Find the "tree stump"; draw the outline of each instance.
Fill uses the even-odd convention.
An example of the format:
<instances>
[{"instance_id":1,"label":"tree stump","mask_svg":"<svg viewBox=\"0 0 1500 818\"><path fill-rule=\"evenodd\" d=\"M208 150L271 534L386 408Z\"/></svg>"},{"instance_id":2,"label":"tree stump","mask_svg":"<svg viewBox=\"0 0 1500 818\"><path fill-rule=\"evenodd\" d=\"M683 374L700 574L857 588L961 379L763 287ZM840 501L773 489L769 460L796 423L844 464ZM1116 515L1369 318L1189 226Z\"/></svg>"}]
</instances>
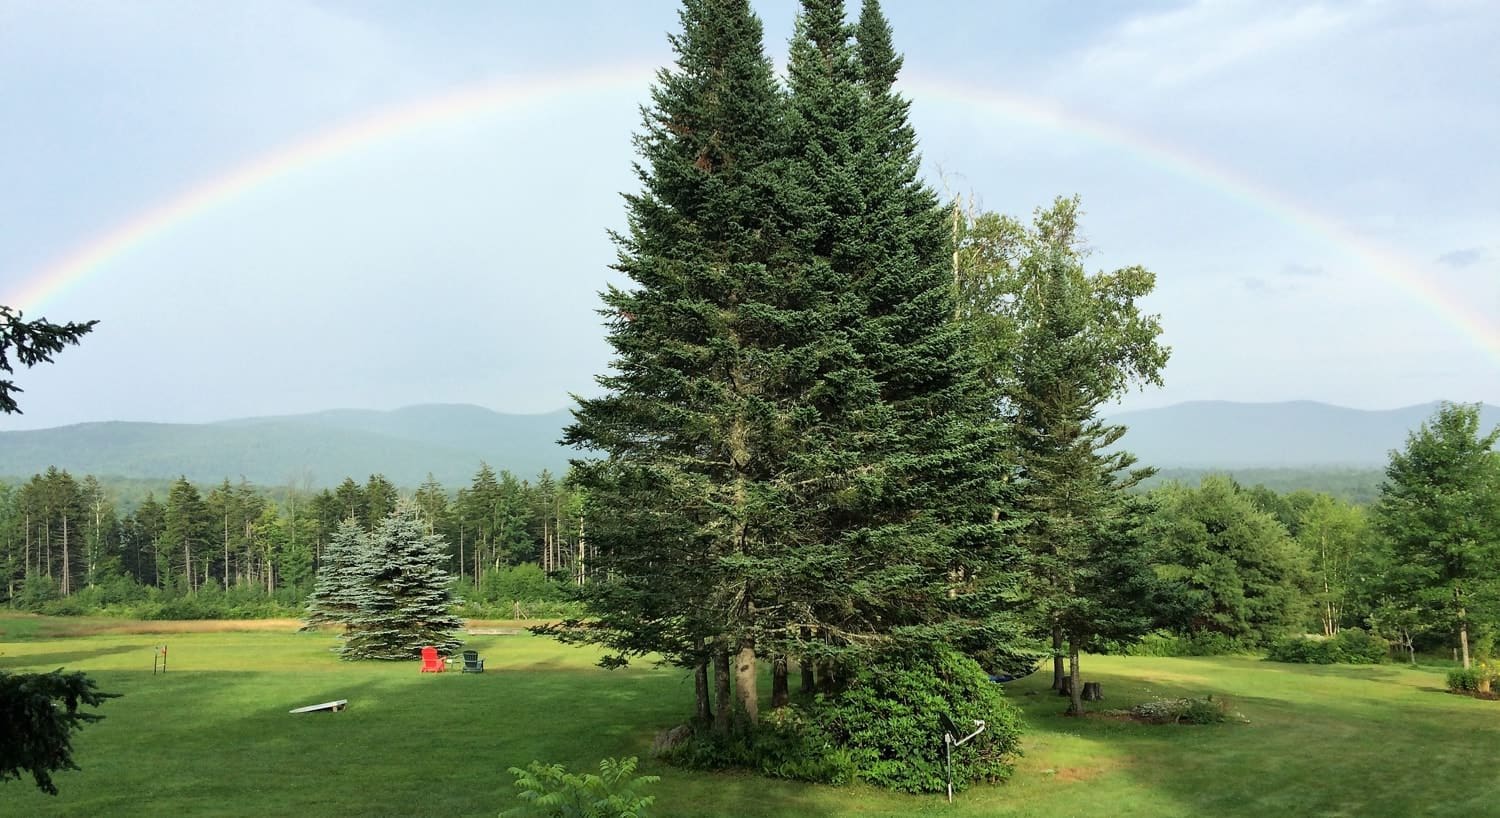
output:
<instances>
[{"instance_id":1,"label":"tree stump","mask_svg":"<svg viewBox=\"0 0 1500 818\"><path fill-rule=\"evenodd\" d=\"M1063 676L1061 679L1061 683L1058 689L1058 695L1066 697L1071 697L1072 693L1072 681L1071 676Z\"/></svg>"},{"instance_id":2,"label":"tree stump","mask_svg":"<svg viewBox=\"0 0 1500 818\"><path fill-rule=\"evenodd\" d=\"M1103 699L1102 693L1101 683L1095 682L1085 682L1084 684L1081 698L1086 701L1098 701Z\"/></svg>"}]
</instances>

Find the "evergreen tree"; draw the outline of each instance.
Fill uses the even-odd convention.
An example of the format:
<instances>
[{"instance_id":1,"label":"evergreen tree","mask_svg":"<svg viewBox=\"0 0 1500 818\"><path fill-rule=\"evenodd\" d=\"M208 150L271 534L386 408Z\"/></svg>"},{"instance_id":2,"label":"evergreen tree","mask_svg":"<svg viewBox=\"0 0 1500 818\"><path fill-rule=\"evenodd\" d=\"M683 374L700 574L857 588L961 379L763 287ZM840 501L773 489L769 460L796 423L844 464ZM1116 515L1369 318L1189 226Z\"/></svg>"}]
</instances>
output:
<instances>
[{"instance_id":1,"label":"evergreen tree","mask_svg":"<svg viewBox=\"0 0 1500 818\"><path fill-rule=\"evenodd\" d=\"M902 61L892 50L889 28L876 2L865 2L854 42L839 0L805 0L790 52L789 165L785 213L794 259L822 297L817 309L822 387L813 393L817 421L801 472L820 492L803 506L815 510L807 524L822 541L798 555L824 552L793 573L817 583L802 595L817 600L811 611L822 635L817 650L854 662L867 647L896 640L1006 643L1015 640L1015 624L999 600L1014 590L1016 558L1006 544L996 509L1005 504L1006 467L999 427L989 412L994 392L981 380L953 314L947 231L933 193L920 179L915 137L907 118L908 103L891 88Z\"/></svg>"},{"instance_id":2,"label":"evergreen tree","mask_svg":"<svg viewBox=\"0 0 1500 818\"><path fill-rule=\"evenodd\" d=\"M762 45L762 27L745 0L685 0L680 15L682 33L671 38L676 64L659 72L638 141L642 192L627 197L629 233L616 236L619 269L635 286L604 292L615 371L598 379L606 394L581 400L564 441L606 454L603 461L575 462L575 477L595 510L587 536L596 564L574 566L580 577L607 574L608 581L581 586L592 617L575 625L574 636L603 642L617 659L656 651L681 664L698 668L699 716L707 714L706 662L712 656L719 676L720 726L727 724L728 651L742 653L741 707L754 719L754 644L759 627L775 610L776 570L769 553L791 532L778 495L779 450L808 419L787 416L784 380L798 377L797 344L786 337L802 318L789 309L799 278L767 265L777 246L771 215L782 141L780 95Z\"/></svg>"},{"instance_id":3,"label":"evergreen tree","mask_svg":"<svg viewBox=\"0 0 1500 818\"><path fill-rule=\"evenodd\" d=\"M364 567L357 572L362 581L350 588L348 595L358 608L348 621L348 636L340 651L344 659L408 659L418 657L423 646L435 646L443 654L457 649L462 643L451 634L463 626L461 620L451 613L450 577L442 567L446 559L442 536L427 534L419 512L411 503L402 502L368 535L363 549Z\"/></svg>"},{"instance_id":4,"label":"evergreen tree","mask_svg":"<svg viewBox=\"0 0 1500 818\"><path fill-rule=\"evenodd\" d=\"M174 576L179 577L185 590L195 590L207 575L205 568L205 556L211 549L207 508L197 488L182 476L171 486L164 512L164 526L159 550ZM181 572L172 570L181 565Z\"/></svg>"},{"instance_id":5,"label":"evergreen tree","mask_svg":"<svg viewBox=\"0 0 1500 818\"><path fill-rule=\"evenodd\" d=\"M351 518L343 522L330 540L316 576L315 587L307 602L306 628L328 624L344 625L346 631L358 612L365 585L368 581L367 573L372 567L371 545L360 523Z\"/></svg>"},{"instance_id":6,"label":"evergreen tree","mask_svg":"<svg viewBox=\"0 0 1500 818\"><path fill-rule=\"evenodd\" d=\"M336 526L338 521L351 518L363 522L371 522L368 510L365 494L359 485L351 477L346 477L335 490L332 496L337 505L337 515L334 520L334 525L330 527L330 532Z\"/></svg>"},{"instance_id":7,"label":"evergreen tree","mask_svg":"<svg viewBox=\"0 0 1500 818\"><path fill-rule=\"evenodd\" d=\"M399 493L394 484L382 474L371 474L362 492L364 517L362 521L366 530L372 530L394 509L399 497Z\"/></svg>"},{"instance_id":8,"label":"evergreen tree","mask_svg":"<svg viewBox=\"0 0 1500 818\"><path fill-rule=\"evenodd\" d=\"M449 501L447 493L430 471L414 495L414 502L421 512L429 534L436 533L441 530L445 530L449 513Z\"/></svg>"},{"instance_id":9,"label":"evergreen tree","mask_svg":"<svg viewBox=\"0 0 1500 818\"><path fill-rule=\"evenodd\" d=\"M68 345L75 344L96 325L97 321L54 324L42 318L28 322L23 319L23 313L0 304L0 372L13 373L16 362L27 368L52 361L52 356L60 352ZM0 379L0 414L22 413L13 395L22 391L11 379Z\"/></svg>"}]
</instances>

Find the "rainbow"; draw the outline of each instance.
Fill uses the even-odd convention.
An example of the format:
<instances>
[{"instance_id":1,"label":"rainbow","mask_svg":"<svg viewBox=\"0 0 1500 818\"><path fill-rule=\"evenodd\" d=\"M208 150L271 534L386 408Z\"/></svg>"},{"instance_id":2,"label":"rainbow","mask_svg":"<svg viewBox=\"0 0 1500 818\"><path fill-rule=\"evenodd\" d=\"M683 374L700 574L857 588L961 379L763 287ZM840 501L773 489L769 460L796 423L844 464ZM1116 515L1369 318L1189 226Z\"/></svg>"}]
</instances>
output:
<instances>
[{"instance_id":1,"label":"rainbow","mask_svg":"<svg viewBox=\"0 0 1500 818\"><path fill-rule=\"evenodd\" d=\"M191 221L277 180L436 125L584 93L645 88L655 68L643 65L612 65L574 73L492 81L408 103L385 108L266 153L223 174L190 187L81 244L39 272L27 277L18 291L1 293L4 302L27 312L36 311L129 254L187 226Z\"/></svg>"},{"instance_id":2,"label":"rainbow","mask_svg":"<svg viewBox=\"0 0 1500 818\"><path fill-rule=\"evenodd\" d=\"M645 89L654 68L640 65L615 65L544 77L517 77L468 87L430 98L386 108L277 149L179 193L82 244L46 268L26 278L18 292L6 293L4 302L33 312L127 255L182 228L200 216L279 179L426 128L481 115L584 93ZM1250 178L1186 152L1105 121L1086 118L1054 104L992 88L938 78L918 77L902 79L901 89L916 99L935 99L977 109L1012 122L1073 134L1127 153L1170 174L1229 197L1343 251L1365 269L1432 311L1469 341L1500 363L1500 330L1464 304L1435 288L1422 273L1423 265Z\"/></svg>"},{"instance_id":3,"label":"rainbow","mask_svg":"<svg viewBox=\"0 0 1500 818\"><path fill-rule=\"evenodd\" d=\"M1500 325L1492 325L1481 314L1432 285L1423 274L1426 265L1376 241L1359 234L1339 222L1251 178L1174 147L1157 142L1109 122L1084 118L1050 102L1016 95L989 87L952 82L942 78L902 79L902 88L916 99L931 98L997 114L1009 120L1084 137L1105 146L1120 149L1171 174L1219 193L1340 250L1368 271L1437 315L1459 334L1500 364Z\"/></svg>"}]
</instances>

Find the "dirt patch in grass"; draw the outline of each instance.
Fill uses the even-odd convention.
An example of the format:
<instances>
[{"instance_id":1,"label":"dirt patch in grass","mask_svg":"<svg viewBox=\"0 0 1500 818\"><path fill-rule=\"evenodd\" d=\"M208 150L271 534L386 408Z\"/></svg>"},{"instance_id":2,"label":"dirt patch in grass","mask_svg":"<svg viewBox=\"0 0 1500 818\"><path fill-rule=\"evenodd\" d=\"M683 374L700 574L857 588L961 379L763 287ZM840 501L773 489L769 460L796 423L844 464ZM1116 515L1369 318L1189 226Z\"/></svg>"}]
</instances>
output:
<instances>
[{"instance_id":1,"label":"dirt patch in grass","mask_svg":"<svg viewBox=\"0 0 1500 818\"><path fill-rule=\"evenodd\" d=\"M1488 701L1493 701L1500 700L1500 692L1491 691L1487 692L1473 691L1462 691L1446 690L1445 692L1456 695ZM1426 689L1434 689L1432 688L1423 688Z\"/></svg>"},{"instance_id":2,"label":"dirt patch in grass","mask_svg":"<svg viewBox=\"0 0 1500 818\"><path fill-rule=\"evenodd\" d=\"M78 618L49 618L39 624L36 635L43 638L74 637L105 635L168 634L249 632L293 632L302 627L302 621L294 619L221 620L169 620L153 621L82 617Z\"/></svg>"}]
</instances>

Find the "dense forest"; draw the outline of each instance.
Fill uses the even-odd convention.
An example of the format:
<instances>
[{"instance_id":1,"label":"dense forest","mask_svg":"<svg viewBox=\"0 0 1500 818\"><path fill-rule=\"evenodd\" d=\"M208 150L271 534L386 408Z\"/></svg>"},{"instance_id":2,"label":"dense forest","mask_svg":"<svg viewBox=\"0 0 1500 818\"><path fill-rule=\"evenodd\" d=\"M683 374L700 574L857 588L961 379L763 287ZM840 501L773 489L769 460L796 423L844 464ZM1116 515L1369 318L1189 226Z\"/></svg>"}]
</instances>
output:
<instances>
[{"instance_id":1,"label":"dense forest","mask_svg":"<svg viewBox=\"0 0 1500 818\"><path fill-rule=\"evenodd\" d=\"M335 488L313 491L300 486L260 487L245 481L202 487L180 478L161 496L150 490L136 503L126 505L91 474L79 478L55 468L19 483L0 483L0 561L5 577L3 590L10 605L66 614L154 600L231 594L246 614L287 611L300 605L312 589L328 543L341 521L351 518L370 530L394 508L402 492L382 475L370 475L362 485L349 477ZM581 492L545 471L531 482L485 465L468 485L452 493L431 478L407 494L431 532L442 535L450 550L448 568L471 600L493 597L508 568L529 562L559 582L584 582L589 573ZM532 591L529 596L556 597L556 593Z\"/></svg>"}]
</instances>

